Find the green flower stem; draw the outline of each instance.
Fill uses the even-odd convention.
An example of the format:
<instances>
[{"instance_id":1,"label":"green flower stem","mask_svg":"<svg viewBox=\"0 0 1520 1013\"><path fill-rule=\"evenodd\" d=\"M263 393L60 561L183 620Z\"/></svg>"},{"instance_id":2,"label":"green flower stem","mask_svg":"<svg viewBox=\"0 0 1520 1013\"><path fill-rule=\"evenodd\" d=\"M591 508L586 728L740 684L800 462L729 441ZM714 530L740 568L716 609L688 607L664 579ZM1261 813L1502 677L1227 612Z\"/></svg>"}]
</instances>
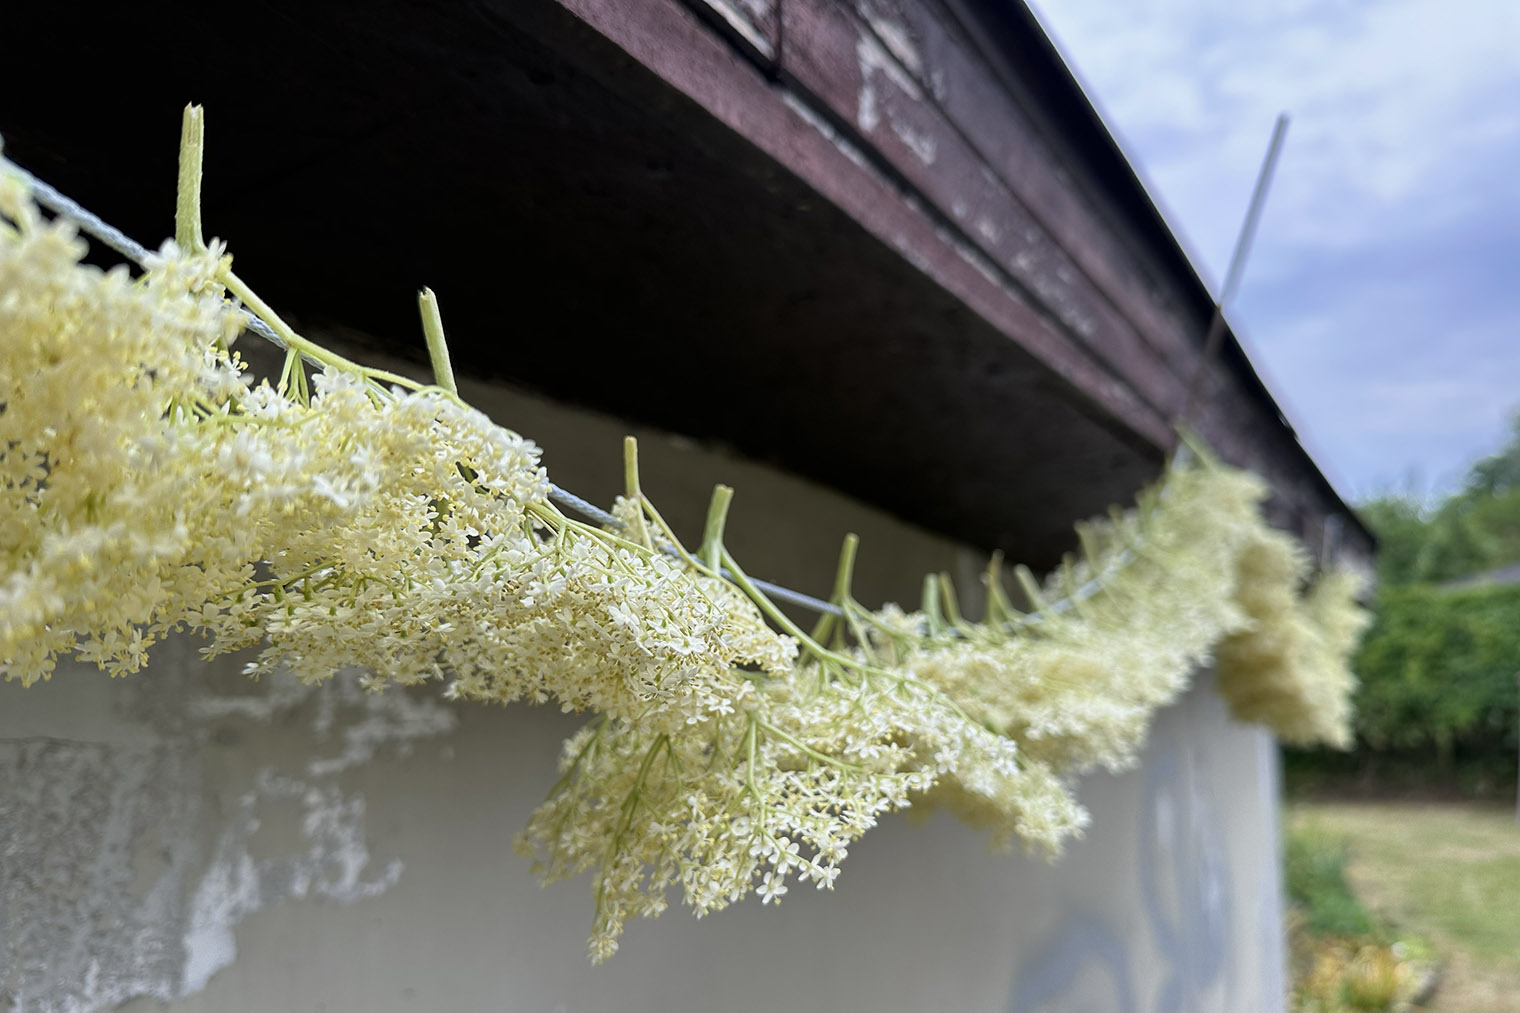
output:
<instances>
[{"instance_id":1,"label":"green flower stem","mask_svg":"<svg viewBox=\"0 0 1520 1013\"><path fill-rule=\"evenodd\" d=\"M1095 575L1103 571L1103 560L1097 542L1096 536L1091 526L1086 522L1078 522L1075 527L1084 558L1090 570Z\"/></svg>"},{"instance_id":2,"label":"green flower stem","mask_svg":"<svg viewBox=\"0 0 1520 1013\"><path fill-rule=\"evenodd\" d=\"M188 104L183 113L176 205L176 243L184 252L199 252L205 249L201 219L201 194L204 153L204 113L201 107ZM381 381L416 390L426 386L402 375L367 368L336 354L297 334L227 266L222 269L220 279L227 290L270 327L290 349L315 360L372 381ZM459 401L449 372L449 385L439 384L455 401ZM436 339L442 344L441 321ZM432 350L433 338L429 333L429 345ZM304 389L304 375L298 382ZM447 354L445 349L444 362L447 367ZM425 312L424 327L428 326Z\"/></svg>"},{"instance_id":3,"label":"green flower stem","mask_svg":"<svg viewBox=\"0 0 1520 1013\"><path fill-rule=\"evenodd\" d=\"M720 570L724 554L723 537L728 511L732 501L734 490L728 486L720 484L714 487L704 528L703 538L698 555L708 569L715 572Z\"/></svg>"},{"instance_id":4,"label":"green flower stem","mask_svg":"<svg viewBox=\"0 0 1520 1013\"><path fill-rule=\"evenodd\" d=\"M998 550L993 553L990 559L984 580L987 588L987 617L989 626L996 625L1001 627L1013 622L1021 615L1012 605L1005 592L1002 581L1002 566L1004 557L1002 551Z\"/></svg>"},{"instance_id":5,"label":"green flower stem","mask_svg":"<svg viewBox=\"0 0 1520 1013\"><path fill-rule=\"evenodd\" d=\"M946 624L941 610L939 582L934 574L925 574L922 588L921 605L928 627L928 632L931 639L938 639L943 635Z\"/></svg>"},{"instance_id":6,"label":"green flower stem","mask_svg":"<svg viewBox=\"0 0 1520 1013\"><path fill-rule=\"evenodd\" d=\"M1034 612L1044 613L1048 610L1049 605L1036 579L1028 567L1018 563L1014 569L1014 575Z\"/></svg>"},{"instance_id":7,"label":"green flower stem","mask_svg":"<svg viewBox=\"0 0 1520 1013\"><path fill-rule=\"evenodd\" d=\"M458 389L452 369L449 352L445 338L438 301L434 292L425 286L419 294L419 309L436 385L457 397Z\"/></svg>"},{"instance_id":8,"label":"green flower stem","mask_svg":"<svg viewBox=\"0 0 1520 1013\"><path fill-rule=\"evenodd\" d=\"M862 623L860 617L864 610L860 605L852 600L845 607L845 619L850 628L851 634L855 637L857 645L874 666L878 663L878 658L870 637L869 632Z\"/></svg>"},{"instance_id":9,"label":"green flower stem","mask_svg":"<svg viewBox=\"0 0 1520 1013\"><path fill-rule=\"evenodd\" d=\"M650 535L644 509L644 499L641 488L637 438L630 435L624 439L624 462L625 496L637 506L634 523L638 541L649 548L653 549L653 541Z\"/></svg>"},{"instance_id":10,"label":"green flower stem","mask_svg":"<svg viewBox=\"0 0 1520 1013\"><path fill-rule=\"evenodd\" d=\"M204 108L192 104L185 107L182 120L182 131L178 170L178 180L175 223L175 241L182 252L197 253L206 249L202 232L201 205L202 173L204 148Z\"/></svg>"},{"instance_id":11,"label":"green flower stem","mask_svg":"<svg viewBox=\"0 0 1520 1013\"><path fill-rule=\"evenodd\" d=\"M875 676L889 679L901 685L910 685L926 692L943 703L957 716L973 724L983 724L970 718L958 704L940 689L911 676L866 664L824 647L816 642L772 602L752 581L726 549L723 553L722 564L729 572L732 583L742 591L783 631L795 637L820 663L858 672L864 676Z\"/></svg>"},{"instance_id":12,"label":"green flower stem","mask_svg":"<svg viewBox=\"0 0 1520 1013\"><path fill-rule=\"evenodd\" d=\"M247 308L272 329L286 345L299 353L323 364L368 380L376 380L395 384L411 390L420 390L428 386L410 378L386 371L371 369L337 354L299 335L287 324L244 282L229 269L222 272L221 279L228 292L241 301Z\"/></svg>"},{"instance_id":13,"label":"green flower stem","mask_svg":"<svg viewBox=\"0 0 1520 1013\"><path fill-rule=\"evenodd\" d=\"M952 628L964 638L970 640L984 639L983 632L964 619L959 609L958 601L951 575L942 571L937 577L940 590L940 598L943 604L945 615Z\"/></svg>"},{"instance_id":14,"label":"green flower stem","mask_svg":"<svg viewBox=\"0 0 1520 1013\"><path fill-rule=\"evenodd\" d=\"M852 600L851 593L853 578L853 571L860 539L853 533L847 533L843 541L837 565L833 588L829 601L847 612L846 603ZM810 635L812 639L821 644L827 643L837 626L839 617L825 612Z\"/></svg>"},{"instance_id":15,"label":"green flower stem","mask_svg":"<svg viewBox=\"0 0 1520 1013\"><path fill-rule=\"evenodd\" d=\"M610 719L604 714L595 720L596 729L588 740L580 749L563 775L551 788L545 798L552 798L568 788L585 759L594 751Z\"/></svg>"},{"instance_id":16,"label":"green flower stem","mask_svg":"<svg viewBox=\"0 0 1520 1013\"><path fill-rule=\"evenodd\" d=\"M1080 596L1076 593L1080 586L1075 573L1074 565L1069 555L1063 559L1061 572L1062 576L1062 585L1077 615L1084 620L1090 620L1092 616L1092 610L1086 598Z\"/></svg>"},{"instance_id":17,"label":"green flower stem","mask_svg":"<svg viewBox=\"0 0 1520 1013\"><path fill-rule=\"evenodd\" d=\"M331 563L323 562L291 576L247 583L231 590L218 593L208 597L206 601L216 601L226 598L236 596L248 591L266 587L287 586L297 581L309 578L331 567Z\"/></svg>"},{"instance_id":18,"label":"green flower stem","mask_svg":"<svg viewBox=\"0 0 1520 1013\"><path fill-rule=\"evenodd\" d=\"M710 575L717 576L705 568L687 551L653 503L645 497L642 501L642 507L650 519L654 521L664 536L670 543L680 559L690 568Z\"/></svg>"},{"instance_id":19,"label":"green flower stem","mask_svg":"<svg viewBox=\"0 0 1520 1013\"><path fill-rule=\"evenodd\" d=\"M812 748L778 727L758 717L753 717L756 724L772 735L785 742L812 759L829 766L848 771L864 770L863 766L829 756Z\"/></svg>"},{"instance_id":20,"label":"green flower stem","mask_svg":"<svg viewBox=\"0 0 1520 1013\"><path fill-rule=\"evenodd\" d=\"M601 911L605 889L605 870L613 864L611 860L621 849L624 838L632 824L633 817L641 800L645 784L654 760L661 748L668 744L668 735L661 735L647 750L633 787L623 801L619 823L608 846L602 863L603 877L599 877L596 899L596 910Z\"/></svg>"},{"instance_id":21,"label":"green flower stem","mask_svg":"<svg viewBox=\"0 0 1520 1013\"><path fill-rule=\"evenodd\" d=\"M626 549L644 558L651 558L658 553L649 547L632 541L606 529L566 516L551 503L528 503L523 509L556 532L570 531ZM614 553L612 558L626 570L626 564ZM690 562L690 558L683 554L683 558Z\"/></svg>"},{"instance_id":22,"label":"green flower stem","mask_svg":"<svg viewBox=\"0 0 1520 1013\"><path fill-rule=\"evenodd\" d=\"M836 567L836 572L831 601L842 607L845 602L852 599L853 572L859 544L859 537L853 533L846 533L841 548L840 557Z\"/></svg>"},{"instance_id":23,"label":"green flower stem","mask_svg":"<svg viewBox=\"0 0 1520 1013\"><path fill-rule=\"evenodd\" d=\"M746 782L749 791L758 804L762 797L757 785L755 777L757 762L758 745L757 741L759 722L758 716L750 713L746 738Z\"/></svg>"}]
</instances>

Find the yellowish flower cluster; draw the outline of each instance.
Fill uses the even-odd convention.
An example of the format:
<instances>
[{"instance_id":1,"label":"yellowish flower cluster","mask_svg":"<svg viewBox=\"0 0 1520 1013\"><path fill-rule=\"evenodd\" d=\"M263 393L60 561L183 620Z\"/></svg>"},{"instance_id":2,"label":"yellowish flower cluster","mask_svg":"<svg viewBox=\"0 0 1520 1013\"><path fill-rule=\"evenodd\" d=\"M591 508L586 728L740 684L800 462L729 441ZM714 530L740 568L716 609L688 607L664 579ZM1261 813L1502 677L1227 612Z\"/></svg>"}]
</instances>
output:
<instances>
[{"instance_id":1,"label":"yellowish flower cluster","mask_svg":"<svg viewBox=\"0 0 1520 1013\"><path fill-rule=\"evenodd\" d=\"M793 626L794 639L750 626L746 631L756 663L775 656L777 649L762 642L781 639L788 654L800 641L805 659L786 670L735 670L732 706L713 713L698 727L671 731L667 723L599 718L564 743L560 780L517 842L547 882L593 871L597 912L589 951L596 962L612 954L629 915L653 916L665 910L667 890L679 885L684 901L701 917L757 891L766 904L780 899L794 882L831 889L851 843L875 824L882 813L907 807L915 796L934 790L953 796L1002 838L1018 836L1054 855L1064 839L1085 826L1086 814L1046 766L1024 760L1016 743L973 720L946 694L902 671L877 667L862 651L833 652ZM690 559L697 572L715 572L695 559L722 559L750 601L765 602L732 560L711 545Z\"/></svg>"},{"instance_id":2,"label":"yellowish flower cluster","mask_svg":"<svg viewBox=\"0 0 1520 1013\"><path fill-rule=\"evenodd\" d=\"M235 367L221 350L237 329L211 282L217 266L214 254L191 259L165 256L137 282L122 269L106 273L78 265L87 248L67 226L45 223L19 183L0 172L0 425L0 662L6 675L28 683L49 673L57 654L77 652L120 674L143 666L156 615L243 581L236 567L203 556L199 541L235 541L238 534L210 529L202 464L216 425L186 426L181 421L200 412L202 399L225 400L240 386ZM204 557L202 569L187 566L192 557Z\"/></svg>"},{"instance_id":3,"label":"yellowish flower cluster","mask_svg":"<svg viewBox=\"0 0 1520 1013\"><path fill-rule=\"evenodd\" d=\"M1260 526L1238 558L1237 595L1251 625L1222 641L1217 648L1218 688L1238 720L1265 723L1287 742L1299 745L1326 744L1343 749L1351 746L1352 695L1356 684L1348 662L1371 615L1356 604L1363 583L1347 571L1327 570L1303 593L1311 563L1297 542L1282 533Z\"/></svg>"},{"instance_id":4,"label":"yellowish flower cluster","mask_svg":"<svg viewBox=\"0 0 1520 1013\"><path fill-rule=\"evenodd\" d=\"M1241 627L1244 618L1233 600L1234 576L1227 564L1257 521L1255 507L1265 490L1254 476L1211 465L1173 470L1163 485L1143 495L1141 508L1080 527L1084 558L1068 561L1040 587L1022 568L1018 572L1034 616L1022 616L1008 604L995 566L988 575L990 614L985 624L935 616L944 607L931 584L926 616L905 617L908 630L924 629L926 636L886 636L898 649L893 662L943 690L990 727L1018 742L1027 756L1044 762L1066 775L1100 766L1116 772L1132 765L1153 711L1176 697L1221 637ZM874 622L877 630L901 630L905 618Z\"/></svg>"},{"instance_id":5,"label":"yellowish flower cluster","mask_svg":"<svg viewBox=\"0 0 1520 1013\"><path fill-rule=\"evenodd\" d=\"M1348 717L1346 655L1361 627L1350 583L1329 573L1305 600L1297 592L1301 567L1262 571L1260 547L1294 544L1266 527L1258 510L1267 490L1258 478L1211 461L1198 450L1199 464L1173 467L1135 510L1081 526L1082 559L1069 561L1042 585L1018 570L1032 612L1016 611L1003 591L996 563L988 571L990 614L978 624L959 616L948 580L929 580L922 612L864 610L848 593L854 543L848 544L835 597L845 617L825 620L810 638L770 609L802 656L790 670L770 665L766 676L735 673L734 708L681 735L634 721L597 720L565 744L561 780L518 841L547 881L592 871L598 904L590 954L598 961L613 953L627 917L660 913L673 886L699 916L757 891L766 903L778 900L792 881L831 887L849 845L884 812L927 803L946 807L1005 849L1016 843L1052 856L1089 821L1072 792L1075 777L1098 766L1116 772L1134 766L1154 712L1179 696L1219 646L1270 638L1262 598L1323 615L1324 636L1295 640L1293 651L1267 660L1221 655L1222 686L1271 688L1257 717L1288 735L1334 739ZM718 545L691 554L663 539L703 580L765 600ZM632 499L617 506L625 531L642 523ZM773 637L754 613L746 629L753 646ZM733 582L713 577L721 560Z\"/></svg>"},{"instance_id":6,"label":"yellowish flower cluster","mask_svg":"<svg viewBox=\"0 0 1520 1013\"><path fill-rule=\"evenodd\" d=\"M1214 661L1219 688L1239 720L1264 723L1290 743L1349 746L1353 678L1348 663L1370 614L1356 603L1363 584L1347 571L1327 570L1305 591L1309 562L1295 539L1266 525L1259 510L1268 490L1254 475L1224 466L1199 449L1199 464L1171 467L1160 485L1141 494L1138 509L1078 527L1084 559L1067 562L1040 587L1025 571L1018 575L1035 614L1023 617L1006 603L996 566L989 570L989 620L981 625L944 617L937 585L929 585L925 612L907 615L891 610L864 616L874 639L895 647L892 663L943 689L979 720L1020 743L1026 758L1046 762L1064 775L1099 767L1118 772L1133 765L1152 713L1184 691L1194 670Z\"/></svg>"},{"instance_id":7,"label":"yellowish flower cluster","mask_svg":"<svg viewBox=\"0 0 1520 1013\"><path fill-rule=\"evenodd\" d=\"M742 663L730 672L725 704L677 729L651 713L630 719L599 717L564 744L560 780L517 842L548 882L592 870L598 909L589 952L598 962L614 952L628 916L660 914L672 886L700 917L757 891L765 903L780 901L791 881L831 889L850 845L885 812L900 809L930 789L953 793L967 809L997 814L986 824L1003 837L1019 836L1051 854L1086 822L1086 814L1045 766L1025 762L1016 743L968 716L949 696L905 672L876 665L870 651L848 646L831 649L792 624L749 580L721 544L730 490L719 487L703 544L695 554L682 548L638 489L630 464L631 497L620 499L614 511L624 533L677 555L714 599L730 605L730 642L742 646ZM841 565L840 598L846 598L854 547L852 539ZM792 635L777 634L764 622L765 615Z\"/></svg>"},{"instance_id":8,"label":"yellowish flower cluster","mask_svg":"<svg viewBox=\"0 0 1520 1013\"><path fill-rule=\"evenodd\" d=\"M0 162L0 674L26 684L49 676L58 656L78 655L117 675L141 669L153 641L182 628L208 636L207 654L259 647L250 675L286 667L310 682L362 665L373 688L441 680L455 699L546 702L597 713L564 747L561 779L518 840L546 880L592 872L597 898L592 958L611 955L628 917L662 912L671 888L700 916L757 892L770 904L800 882L831 889L850 846L884 813L926 800L949 807L1004 848L1018 842L1052 856L1088 823L1070 788L1080 772L1133 766L1153 712L1182 693L1194 668L1217 657L1221 688L1240 716L1268 722L1288 739L1345 741L1351 679L1345 663L1363 622L1350 581L1332 573L1301 596L1306 565L1291 540L1264 526L1261 481L1208 460L1173 468L1134 510L1078 527L1083 552L1042 583L1016 569L1030 612L1015 610L993 565L984 622L961 618L948 579L928 580L923 611L865 610L849 593L854 543L848 540L833 600L843 611L806 634L766 599L722 546L728 491L719 489L701 547L688 553L639 489L634 456L611 531L568 519L553 507L535 446L460 402L442 372L438 388L356 366L295 335L235 278L219 248L166 246L141 277L82 265L85 247L66 223L46 221ZM229 349L243 324L230 292L246 302L291 346L281 377L254 381Z\"/></svg>"},{"instance_id":9,"label":"yellowish flower cluster","mask_svg":"<svg viewBox=\"0 0 1520 1013\"><path fill-rule=\"evenodd\" d=\"M793 882L831 889L851 843L874 825L882 813L908 806L913 796L946 781L997 808L1020 812L1029 833L1055 842L1081 825L1082 814L1059 787L1044 778L1026 776L1015 743L962 718L938 694L888 675L861 673L855 681L827 674L815 664L739 698L739 709L686 734L650 731L633 722L599 719L565 744L562 787L536 811L518 845L549 881L593 870L598 911L590 947L593 960L613 953L626 916L659 914L668 888L677 884L697 916L716 911L754 891L767 903L781 898Z\"/></svg>"},{"instance_id":10,"label":"yellowish flower cluster","mask_svg":"<svg viewBox=\"0 0 1520 1013\"><path fill-rule=\"evenodd\" d=\"M27 685L50 674L58 656L74 654L119 675L142 668L150 645L172 629L193 628L210 636L208 655L265 644L251 675L282 667L315 682L350 664L367 667L373 686L448 678L452 695L503 702L523 698L623 715L651 710L682 720L725 702L711 687L745 652L731 637L725 604L657 552L564 517L550 506L536 447L438 388L403 390L333 363L310 379L293 352L278 385L252 384L228 346L242 326L223 289L228 263L215 252L183 254L169 245L141 278L82 265L85 246L66 223L45 221L14 177L0 178L0 480L3 575L0 579L0 672Z\"/></svg>"}]
</instances>

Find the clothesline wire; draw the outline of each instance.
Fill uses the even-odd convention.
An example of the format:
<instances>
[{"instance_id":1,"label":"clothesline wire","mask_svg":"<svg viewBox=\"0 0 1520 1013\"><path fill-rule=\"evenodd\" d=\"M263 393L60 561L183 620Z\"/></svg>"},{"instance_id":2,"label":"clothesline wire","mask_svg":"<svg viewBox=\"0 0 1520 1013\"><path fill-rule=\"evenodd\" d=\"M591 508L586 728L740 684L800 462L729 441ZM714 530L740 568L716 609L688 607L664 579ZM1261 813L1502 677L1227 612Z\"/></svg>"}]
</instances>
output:
<instances>
[{"instance_id":1,"label":"clothesline wire","mask_svg":"<svg viewBox=\"0 0 1520 1013\"><path fill-rule=\"evenodd\" d=\"M24 182L39 202L112 250L145 269L155 256L149 249L63 193L10 160L0 158L0 162ZM1065 613L1100 591L1105 578L1128 563L1134 556L1129 550L1123 550L1100 575L1096 575L1065 598L1047 603L1042 611L1025 614L1020 621L1032 624L1042 621L1044 612ZM839 605L765 580L750 578L750 582L771 598L824 614L843 615L844 611ZM622 527L623 523L612 514L579 496L550 482L550 499L606 526ZM245 309L241 311L246 328L282 348L288 347L275 331L261 319ZM303 359L320 369L325 364L303 353ZM723 569L723 577L732 578L733 574ZM674 556L675 549L667 549Z\"/></svg>"},{"instance_id":2,"label":"clothesline wire","mask_svg":"<svg viewBox=\"0 0 1520 1013\"><path fill-rule=\"evenodd\" d=\"M845 612L841 607L813 596L765 580L750 578L750 582L763 591L770 597L822 613L842 616ZM625 527L624 522L609 512L551 482L549 496L559 505L568 507L603 525L618 528ZM719 570L725 578L732 579L734 575L726 569ZM680 556L674 548L667 548L665 552L674 557Z\"/></svg>"}]
</instances>

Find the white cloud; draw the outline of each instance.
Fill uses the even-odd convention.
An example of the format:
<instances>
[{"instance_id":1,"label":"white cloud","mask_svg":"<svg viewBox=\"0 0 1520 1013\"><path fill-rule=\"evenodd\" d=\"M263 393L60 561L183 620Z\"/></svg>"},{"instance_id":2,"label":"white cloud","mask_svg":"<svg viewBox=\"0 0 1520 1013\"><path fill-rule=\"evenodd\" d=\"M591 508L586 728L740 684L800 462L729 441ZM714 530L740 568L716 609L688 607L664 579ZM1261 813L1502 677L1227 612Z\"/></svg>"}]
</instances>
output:
<instances>
[{"instance_id":1,"label":"white cloud","mask_svg":"<svg viewBox=\"0 0 1520 1013\"><path fill-rule=\"evenodd\" d=\"M1273 199L1273 224L1279 235L1321 243L1354 243L1369 240L1368 211L1399 205L1424 220L1454 211L1433 204L1469 201L1451 182L1498 144L1520 144L1520 112L1508 98L1520 91L1520 3L1393 0L1382 3L1246 3L1230 5L1191 0L1138 4L1098 0L1061 0L1037 5L1120 135L1130 142L1156 186L1199 241L1208 265L1216 276L1223 266L1273 119L1283 109L1295 116L1291 140Z\"/></svg>"},{"instance_id":2,"label":"white cloud","mask_svg":"<svg viewBox=\"0 0 1520 1013\"><path fill-rule=\"evenodd\" d=\"M1294 119L1240 302L1231 318L1254 338L1251 351L1329 467L1359 492L1400 478L1413 467L1435 480L1491 445L1519 394L1520 300L1509 281L1520 245L1520 4L1509 0L1312 0L1215 2L1211 0L1037 0L1038 13L1076 69L1209 279L1221 278L1275 115L1286 109Z\"/></svg>"}]
</instances>

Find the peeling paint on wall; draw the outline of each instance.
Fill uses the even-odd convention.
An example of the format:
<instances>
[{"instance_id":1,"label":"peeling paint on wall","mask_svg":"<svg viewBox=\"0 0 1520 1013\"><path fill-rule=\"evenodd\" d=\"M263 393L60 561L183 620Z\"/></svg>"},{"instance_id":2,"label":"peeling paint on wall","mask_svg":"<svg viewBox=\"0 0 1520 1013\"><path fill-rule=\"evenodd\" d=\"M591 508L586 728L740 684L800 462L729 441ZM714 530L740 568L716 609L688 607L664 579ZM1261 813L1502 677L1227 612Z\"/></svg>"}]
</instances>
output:
<instances>
[{"instance_id":1,"label":"peeling paint on wall","mask_svg":"<svg viewBox=\"0 0 1520 1013\"><path fill-rule=\"evenodd\" d=\"M870 162L859 148L841 135L831 124L792 92L788 91L783 94L783 102L789 109L826 139L843 155L859 168L870 168Z\"/></svg>"},{"instance_id":2,"label":"peeling paint on wall","mask_svg":"<svg viewBox=\"0 0 1520 1013\"><path fill-rule=\"evenodd\" d=\"M167 1001L196 992L236 957L235 926L251 912L289 900L315 899L347 905L384 892L403 874L400 858L374 856L367 843L365 797L341 784L341 775L381 757L403 756L418 739L447 734L458 719L441 701L402 692L366 695L348 672L317 688L284 676L249 684L229 664L203 664L189 642L170 642L157 651L151 673L109 682L93 669L61 670L52 683L26 690L0 685L7 701L0 716L0 1008L68 1012L104 1009L141 995ZM95 680L107 692L80 691L74 680Z\"/></svg>"},{"instance_id":3,"label":"peeling paint on wall","mask_svg":"<svg viewBox=\"0 0 1520 1013\"><path fill-rule=\"evenodd\" d=\"M198 781L183 751L171 747L104 744L45 737L0 740L0 929L0 1008L48 1011L94 1010L141 994L167 1000L177 994L185 958L183 914L195 856L193 829L201 814Z\"/></svg>"},{"instance_id":4,"label":"peeling paint on wall","mask_svg":"<svg viewBox=\"0 0 1520 1013\"><path fill-rule=\"evenodd\" d=\"M857 11L880 41L885 46L907 71L916 77L923 76L924 60L908 26L879 9L879 4L863 3L857 6Z\"/></svg>"},{"instance_id":5,"label":"peeling paint on wall","mask_svg":"<svg viewBox=\"0 0 1520 1013\"><path fill-rule=\"evenodd\" d=\"M191 900L184 934L185 960L179 995L202 990L215 972L231 964L236 956L235 925L253 911L285 900L315 898L346 904L379 894L399 880L403 863L393 858L371 874L371 858L364 839L364 797L344 794L332 785L315 786L299 780L276 775L261 769L257 787L240 797L236 809L227 816L208 865ZM260 827L260 803L276 799L296 799L302 808L300 827L304 851L255 860L250 851L250 842Z\"/></svg>"},{"instance_id":6,"label":"peeling paint on wall","mask_svg":"<svg viewBox=\"0 0 1520 1013\"><path fill-rule=\"evenodd\" d=\"M857 38L856 51L861 83L857 99L857 125L865 134L870 134L880 125L884 110L889 127L895 136L925 165L934 164L938 151L937 141L931 134L918 130L895 113L895 103L885 102L878 88L883 81L915 103L923 100L922 92L917 82L872 34L862 34Z\"/></svg>"}]
</instances>

